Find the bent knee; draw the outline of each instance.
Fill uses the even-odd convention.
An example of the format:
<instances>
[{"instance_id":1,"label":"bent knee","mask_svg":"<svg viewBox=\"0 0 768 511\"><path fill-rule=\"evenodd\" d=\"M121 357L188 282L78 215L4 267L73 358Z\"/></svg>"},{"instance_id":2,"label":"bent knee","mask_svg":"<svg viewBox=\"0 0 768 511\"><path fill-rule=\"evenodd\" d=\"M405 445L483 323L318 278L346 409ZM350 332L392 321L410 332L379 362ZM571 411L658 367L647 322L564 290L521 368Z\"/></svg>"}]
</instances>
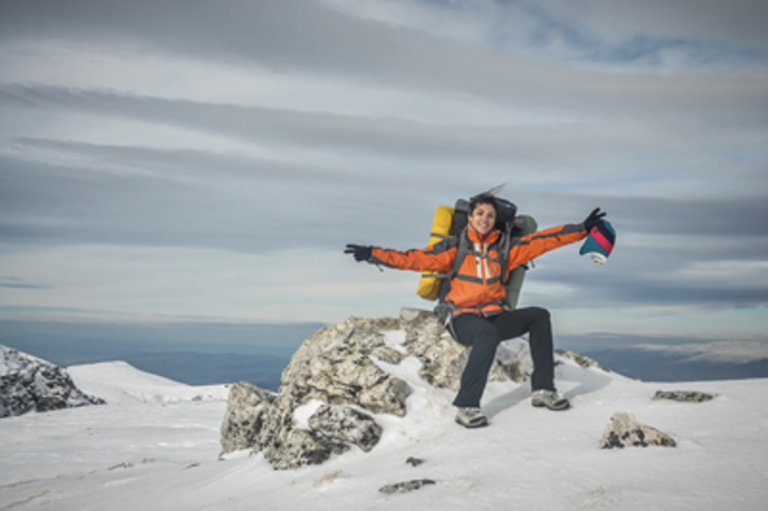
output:
<instances>
[{"instance_id":1,"label":"bent knee","mask_svg":"<svg viewBox=\"0 0 768 511\"><path fill-rule=\"evenodd\" d=\"M468 346L489 345L497 346L501 341L501 336L499 330L493 325L489 323L477 325L470 331L464 330L458 342Z\"/></svg>"}]
</instances>

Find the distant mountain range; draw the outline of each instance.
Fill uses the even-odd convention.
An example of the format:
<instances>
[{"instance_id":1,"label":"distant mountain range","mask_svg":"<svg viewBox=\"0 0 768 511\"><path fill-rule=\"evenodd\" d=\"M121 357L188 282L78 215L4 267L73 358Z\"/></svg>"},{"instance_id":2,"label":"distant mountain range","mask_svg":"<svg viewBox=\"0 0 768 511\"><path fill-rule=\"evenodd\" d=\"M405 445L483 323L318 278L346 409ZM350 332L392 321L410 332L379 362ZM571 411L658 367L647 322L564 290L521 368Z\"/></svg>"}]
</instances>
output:
<instances>
[{"instance_id":1,"label":"distant mountain range","mask_svg":"<svg viewBox=\"0 0 768 511\"><path fill-rule=\"evenodd\" d=\"M320 324L308 324L242 327L210 325L178 325L171 327L108 326L79 324L20 322L0 321L0 343L65 367L111 361L124 361L139 369L190 385L209 385L247 381L269 390L278 390L281 374L300 344L319 328ZM639 338L630 345L625 338L602 340L604 346L611 342L615 347L607 349L590 345L590 337L569 339L562 335L557 347L571 349L595 359L607 368L626 376L642 380L667 382L759 378L768 377L768 348L763 342L714 342L692 343L670 341L662 344L649 344L647 340ZM264 340L272 344L267 346L248 344L249 340Z\"/></svg>"},{"instance_id":2,"label":"distant mountain range","mask_svg":"<svg viewBox=\"0 0 768 511\"><path fill-rule=\"evenodd\" d=\"M768 378L768 359L751 360L742 362L693 357L689 354L670 350L651 350L639 347L625 347L613 349L586 350L581 353L594 359L613 371L629 377L647 381L671 382L690 381L727 380L757 378Z\"/></svg>"},{"instance_id":3,"label":"distant mountain range","mask_svg":"<svg viewBox=\"0 0 768 511\"><path fill-rule=\"evenodd\" d=\"M266 355L247 355L227 353L216 354L189 352L175 352L128 355L124 360L139 369L191 385L208 385L245 380L265 389L277 390L280 384L280 376L291 358ZM606 350L584 351L583 353L615 372L631 378L647 381L672 382L743 379L768 377L768 359L744 362L734 362L693 359L688 355L671 352L631 348L619 348Z\"/></svg>"}]
</instances>

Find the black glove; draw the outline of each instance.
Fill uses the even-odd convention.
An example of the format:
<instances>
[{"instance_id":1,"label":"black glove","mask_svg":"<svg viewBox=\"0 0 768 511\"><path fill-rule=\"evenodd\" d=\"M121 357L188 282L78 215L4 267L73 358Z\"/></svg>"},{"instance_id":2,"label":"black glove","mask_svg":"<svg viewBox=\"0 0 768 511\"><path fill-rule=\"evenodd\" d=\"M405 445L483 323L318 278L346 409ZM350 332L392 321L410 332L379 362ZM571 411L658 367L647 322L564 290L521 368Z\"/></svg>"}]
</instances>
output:
<instances>
[{"instance_id":1,"label":"black glove","mask_svg":"<svg viewBox=\"0 0 768 511\"><path fill-rule=\"evenodd\" d=\"M592 228L599 224L606 215L608 213L601 212L599 207L591 212L584 222L584 226L588 232L592 230Z\"/></svg>"},{"instance_id":2,"label":"black glove","mask_svg":"<svg viewBox=\"0 0 768 511\"><path fill-rule=\"evenodd\" d=\"M362 262L367 261L371 258L372 252L372 246L364 246L353 244L347 244L344 253L347 254L352 254L357 262Z\"/></svg>"}]
</instances>

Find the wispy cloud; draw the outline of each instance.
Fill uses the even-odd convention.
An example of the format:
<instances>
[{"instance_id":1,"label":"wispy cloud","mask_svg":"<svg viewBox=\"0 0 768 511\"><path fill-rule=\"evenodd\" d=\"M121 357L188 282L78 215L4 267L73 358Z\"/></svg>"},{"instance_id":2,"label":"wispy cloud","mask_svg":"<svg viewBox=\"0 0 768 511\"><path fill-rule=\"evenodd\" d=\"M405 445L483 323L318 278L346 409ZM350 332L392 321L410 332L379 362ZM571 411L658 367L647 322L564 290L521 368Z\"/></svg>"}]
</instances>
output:
<instances>
[{"instance_id":1,"label":"wispy cloud","mask_svg":"<svg viewBox=\"0 0 768 511\"><path fill-rule=\"evenodd\" d=\"M0 287L5 288L14 289L37 290L41 290L49 288L43 285L30 283L26 282L22 279L14 277L0 277Z\"/></svg>"},{"instance_id":2,"label":"wispy cloud","mask_svg":"<svg viewBox=\"0 0 768 511\"><path fill-rule=\"evenodd\" d=\"M760 0L740 0L730 4L686 0L638 2L624 1L584 0L570 3L562 0L518 1L473 0L465 2L401 1L373 2L357 2L350 0L324 0L341 12L416 31L423 31L447 40L520 52L539 57L627 69L663 70L704 69L714 67L742 67L766 62L768 58L768 40L761 24L768 18L768 10Z\"/></svg>"},{"instance_id":3,"label":"wispy cloud","mask_svg":"<svg viewBox=\"0 0 768 511\"><path fill-rule=\"evenodd\" d=\"M686 355L690 361L700 361L736 363L744 363L768 359L768 342L762 341L734 341L730 340L706 343L689 343L672 346L665 346L654 344L638 344L636 348L652 351L656 351L678 355Z\"/></svg>"}]
</instances>

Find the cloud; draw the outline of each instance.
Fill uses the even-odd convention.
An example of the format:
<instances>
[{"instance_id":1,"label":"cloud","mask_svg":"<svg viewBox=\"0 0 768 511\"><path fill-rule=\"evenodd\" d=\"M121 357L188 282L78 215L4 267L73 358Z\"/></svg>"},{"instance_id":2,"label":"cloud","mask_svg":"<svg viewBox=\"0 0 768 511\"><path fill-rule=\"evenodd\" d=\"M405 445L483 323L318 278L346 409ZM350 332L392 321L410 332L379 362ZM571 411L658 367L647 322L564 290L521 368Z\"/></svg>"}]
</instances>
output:
<instances>
[{"instance_id":1,"label":"cloud","mask_svg":"<svg viewBox=\"0 0 768 511\"><path fill-rule=\"evenodd\" d=\"M721 311L723 324L767 304L764 262L768 247L764 191L768 185L765 154L768 84L761 4L740 1L741 11L717 2L530 2L332 1L232 2L172 1L132 4L75 0L66 3L4 2L0 8L0 261L19 281L5 281L6 311L59 310L122 314L262 319L276 317L321 320L421 305L412 291L418 276L355 265L340 252L348 241L405 249L425 244L435 206L507 182L504 194L545 226L581 221L594 206L604 207L619 233L616 253L603 268L577 257L577 245L543 256L525 284L526 299L558 309L581 332L609 309L614 329L710 330L715 319L702 320L705 311ZM50 268L79 276L71 282Z\"/></svg>"},{"instance_id":2,"label":"cloud","mask_svg":"<svg viewBox=\"0 0 768 511\"><path fill-rule=\"evenodd\" d=\"M587 27L609 40L615 41L640 36L671 40L709 42L735 47L752 47L768 49L768 37L761 26L768 15L768 7L759 0L738 0L727 3L715 1L676 0L668 1L656 0L639 3L626 0L611 2L596 0L584 0L577 2L568 2L561 0L546 0L543 4L552 12L556 12L568 19Z\"/></svg>"},{"instance_id":3,"label":"cloud","mask_svg":"<svg viewBox=\"0 0 768 511\"><path fill-rule=\"evenodd\" d=\"M22 111L15 116L23 118L31 111L42 111L48 116L95 114L103 125L115 126L114 130L125 123L146 123L148 130L159 128L181 130L212 138L205 145L214 150L237 150L276 159L326 163L326 173L331 166L353 166L355 175L366 174L366 168L385 167L388 174L413 174L412 166L433 166L439 162L441 174L462 174L470 163L479 162L490 173L515 170L515 180L525 186L558 177L564 184L597 182L603 187L614 182L626 189L626 183L653 185L656 180L669 181L669 167L674 165L681 182L665 188L671 193L684 186L690 192L699 186L688 179L704 175L723 180L723 186L740 186L722 173L721 165L736 157L743 161L727 162L751 178L766 180L758 165L750 163L758 157L757 141L762 138L756 126L750 129L750 113L739 119L739 125L723 135L719 118L693 124L686 119L707 119L707 115L687 113L671 120L660 118L647 125L633 115L626 119L590 118L579 121L527 123L519 126L428 122L390 116L384 117L290 110L130 95L124 93L55 87L0 85L0 104ZM92 121L74 118L73 122L87 126ZM391 164L392 159L406 162L407 168ZM691 150L700 153L699 161L691 161ZM674 136L682 129L687 130L685 138ZM617 177L615 165L622 165L622 175ZM145 136L143 140L152 145L153 138ZM572 175L572 169L579 169L579 175ZM636 111L641 115L645 104Z\"/></svg>"},{"instance_id":4,"label":"cloud","mask_svg":"<svg viewBox=\"0 0 768 511\"><path fill-rule=\"evenodd\" d=\"M762 27L768 16L768 10L760 0L742 0L734 4L711 1L704 2L688 0L642 2L591 0L573 2L560 0L500 2L492 0L478 0L463 2L401 1L357 2L349 0L325 0L327 4L348 15L376 21L380 23L425 32L444 39L479 46L491 45L501 49L519 51L533 55L582 63L605 64L627 68L668 69L700 69L713 66L738 66L765 61L768 56L768 40Z\"/></svg>"},{"instance_id":5,"label":"cloud","mask_svg":"<svg viewBox=\"0 0 768 511\"><path fill-rule=\"evenodd\" d=\"M17 289L33 290L37 289L41 290L46 289L48 287L40 285L26 282L22 279L15 277L0 277L0 288Z\"/></svg>"},{"instance_id":6,"label":"cloud","mask_svg":"<svg viewBox=\"0 0 768 511\"><path fill-rule=\"evenodd\" d=\"M680 355L687 355L689 361L706 361L716 363L737 363L741 364L755 361L768 359L768 342L755 340L751 341L742 340L740 341L721 341L705 343L689 343L673 346L665 346L653 344L638 344L634 348Z\"/></svg>"},{"instance_id":7,"label":"cloud","mask_svg":"<svg viewBox=\"0 0 768 511\"><path fill-rule=\"evenodd\" d=\"M266 252L299 246L325 245L329 231L346 227L355 220L348 216L338 216L335 212L349 190L370 185L371 181L357 178L352 185L342 183L318 195L312 190L329 185L333 178L331 173L312 175L311 169L296 168L278 163L198 153L179 154L122 148L53 145L60 149L80 152L101 165L91 170L78 166L0 158L0 165L7 169L2 174L3 187L1 192L3 220L0 224L4 239L18 241L33 239L64 243L100 243L172 246L222 247L253 252ZM314 226L308 239L301 237L311 222ZM110 164L129 171L111 172ZM221 172L208 172L209 168L227 169Z\"/></svg>"},{"instance_id":8,"label":"cloud","mask_svg":"<svg viewBox=\"0 0 768 511\"><path fill-rule=\"evenodd\" d=\"M164 52L170 57L250 65L282 72L336 77L399 88L469 94L498 101L518 101L555 107L582 105L583 111L589 111L600 105L613 109L622 106L625 93L642 95L641 100L658 115L694 100L702 93L706 96L716 93L721 79L716 73L704 81L698 77L667 77L662 80L654 73L620 74L582 70L545 63L515 53L436 40L414 30L406 30L373 21L354 19L311 2L238 3L228 9L221 9L205 2L161 2L152 6L140 4L121 7L116 4L82 0L46 13L57 23L43 23L33 2L8 5L2 32L9 41L28 39L32 33L38 39L71 40L102 47L105 41L124 51L133 46L143 47L143 51ZM765 91L756 82L766 78L747 74L738 81L746 88L741 92L750 96L756 92L764 99ZM720 103L697 100L699 108L718 109ZM206 29L201 31L193 20L206 19ZM569 94L562 95L559 86L569 83ZM179 9L187 12L183 19L176 15ZM668 102L670 93L676 94L673 102ZM614 94L622 90L621 98Z\"/></svg>"},{"instance_id":9,"label":"cloud","mask_svg":"<svg viewBox=\"0 0 768 511\"><path fill-rule=\"evenodd\" d=\"M541 172L546 172L547 165L561 166L579 159L579 154L594 153L605 144L637 151L651 140L636 141L638 136L654 136L639 131L633 125L609 130L598 124L572 123L517 126L477 125L458 123L429 123L400 118L342 115L331 113L300 111L161 99L101 91L76 90L60 87L0 86L0 103L7 106L31 108L44 111L84 112L116 121L130 120L194 130L220 137L230 137L254 146L286 146L306 154L311 151L326 152L343 149L351 157L367 157L411 159L436 159L453 162L459 159L461 164L479 160L492 163L535 162ZM562 148L554 154L550 149L553 144Z\"/></svg>"},{"instance_id":10,"label":"cloud","mask_svg":"<svg viewBox=\"0 0 768 511\"><path fill-rule=\"evenodd\" d=\"M390 303L390 310L397 311L405 298L415 296L416 274L394 272L383 278L375 268L358 264L342 253L343 245L332 251L313 251L309 249L282 249L277 253L255 254L208 248L125 246L113 244L80 244L49 246L44 249L6 245L2 258L4 270L25 275L32 281L44 283L45 290L19 288L0 294L0 318L61 320L70 317L86 320L170 322L174 321L237 322L338 322L350 315L381 315L381 300Z\"/></svg>"}]
</instances>

